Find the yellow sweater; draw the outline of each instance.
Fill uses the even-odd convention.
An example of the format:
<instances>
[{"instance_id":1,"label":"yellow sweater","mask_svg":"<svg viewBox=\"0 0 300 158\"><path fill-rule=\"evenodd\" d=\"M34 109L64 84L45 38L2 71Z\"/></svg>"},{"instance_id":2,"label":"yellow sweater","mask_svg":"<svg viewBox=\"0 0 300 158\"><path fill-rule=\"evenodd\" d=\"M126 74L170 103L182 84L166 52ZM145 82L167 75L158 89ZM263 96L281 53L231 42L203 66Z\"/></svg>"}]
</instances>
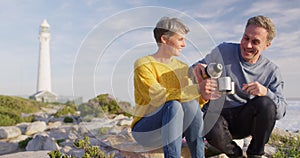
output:
<instances>
[{"instance_id":1,"label":"yellow sweater","mask_svg":"<svg viewBox=\"0 0 300 158\"><path fill-rule=\"evenodd\" d=\"M195 99L199 98L200 106L207 102L201 98L198 92L198 84L190 85L190 80L188 77L188 66L184 63L174 58L172 60L170 64L166 64L159 62L151 56L146 56L137 60L134 65L134 84L135 106L134 117L131 126L132 127L143 117L148 114L154 111L161 106L166 102L172 100L177 100L181 102L186 102Z\"/></svg>"}]
</instances>

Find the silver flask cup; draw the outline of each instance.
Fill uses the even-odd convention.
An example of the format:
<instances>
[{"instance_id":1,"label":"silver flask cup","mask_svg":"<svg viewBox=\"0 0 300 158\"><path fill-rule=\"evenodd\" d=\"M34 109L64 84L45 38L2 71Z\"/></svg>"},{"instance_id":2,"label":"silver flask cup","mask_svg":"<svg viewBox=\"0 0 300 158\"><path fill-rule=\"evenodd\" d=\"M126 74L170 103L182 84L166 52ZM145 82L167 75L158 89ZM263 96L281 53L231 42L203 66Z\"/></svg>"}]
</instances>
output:
<instances>
[{"instance_id":1,"label":"silver flask cup","mask_svg":"<svg viewBox=\"0 0 300 158\"><path fill-rule=\"evenodd\" d=\"M217 79L218 83L218 88L219 92L223 93L224 94L232 94L236 93L233 91L235 90L234 87L234 82L232 82L230 77L221 77Z\"/></svg>"}]
</instances>

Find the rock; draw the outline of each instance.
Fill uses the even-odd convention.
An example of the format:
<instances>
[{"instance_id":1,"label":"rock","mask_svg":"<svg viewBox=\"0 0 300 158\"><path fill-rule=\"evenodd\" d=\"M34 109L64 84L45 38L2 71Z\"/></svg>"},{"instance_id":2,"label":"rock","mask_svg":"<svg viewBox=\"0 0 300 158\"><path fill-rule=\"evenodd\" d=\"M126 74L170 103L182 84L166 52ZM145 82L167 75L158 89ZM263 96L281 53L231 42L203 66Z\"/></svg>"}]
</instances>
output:
<instances>
[{"instance_id":1,"label":"rock","mask_svg":"<svg viewBox=\"0 0 300 158\"><path fill-rule=\"evenodd\" d=\"M120 155L124 156L122 157L131 158L136 158L140 157L145 158L164 158L164 153L162 148L158 148L160 149L149 150L151 151L140 152L136 152L123 150L120 150ZM181 154L181 158L187 158L191 157L188 147L182 147Z\"/></svg>"},{"instance_id":2,"label":"rock","mask_svg":"<svg viewBox=\"0 0 300 158\"><path fill-rule=\"evenodd\" d=\"M130 126L132 119L122 115L110 115L103 118L90 118L90 122L75 122L67 124L62 121L64 117L55 118L47 113L41 113L38 115L34 115L40 117L42 121L38 121L31 123L21 123L13 127L0 127L0 136L2 143L0 143L0 154L0 158L6 158L23 157L23 153L27 157L33 158L38 157L50 157L46 154L51 151L60 149L62 153L67 153L77 157L82 157L84 153L84 149L78 149L73 146L73 142L77 139L83 139L84 136L90 136L90 145L98 147L107 154L114 153L116 158L133 157L131 158L140 157L163 157L163 151L161 148L155 149L146 148L140 145L132 138ZM18 142L32 136L34 137L27 145L26 150L32 150L29 152L20 152L21 149L18 146ZM296 139L300 133L293 133L275 128L273 133L286 137L293 137L297 134ZM266 156L271 156L275 154L277 146L270 146L268 143L265 148ZM245 152L251 140L251 137L245 139L236 141L242 147ZM189 148L185 145L182 146L182 157L190 157ZM226 157L226 155L219 152L214 152L210 158L215 158ZM213 149L213 147L206 143L206 149ZM54 140L59 140L59 146ZM71 116L75 120L81 120L72 116ZM40 150L44 150L40 152L32 152L33 151L38 151ZM13 152L18 152L21 153L9 154ZM48 119L48 127L46 124ZM43 151L48 150L47 153Z\"/></svg>"},{"instance_id":3,"label":"rock","mask_svg":"<svg viewBox=\"0 0 300 158\"><path fill-rule=\"evenodd\" d=\"M29 125L32 123L24 122L22 123L20 123L16 125L21 131L23 135L24 134L26 133L26 130L28 126Z\"/></svg>"},{"instance_id":4,"label":"rock","mask_svg":"<svg viewBox=\"0 0 300 158\"><path fill-rule=\"evenodd\" d=\"M272 132L273 134L282 136L283 137L290 137L294 134L292 133L282 129L276 128L274 128Z\"/></svg>"},{"instance_id":5,"label":"rock","mask_svg":"<svg viewBox=\"0 0 300 158\"><path fill-rule=\"evenodd\" d=\"M52 122L63 122L64 121L64 117L55 117L51 116L53 117L49 118L49 122L47 123Z\"/></svg>"},{"instance_id":6,"label":"rock","mask_svg":"<svg viewBox=\"0 0 300 158\"><path fill-rule=\"evenodd\" d=\"M50 137L55 139L58 140L67 139L68 137L68 135L66 129L62 128L57 129L48 131L47 132L47 133Z\"/></svg>"},{"instance_id":7,"label":"rock","mask_svg":"<svg viewBox=\"0 0 300 158\"><path fill-rule=\"evenodd\" d=\"M50 114L49 114L42 112L37 112L39 113L35 113L34 116L34 120L37 121L43 121L47 123L48 123L48 121L54 116L50 117Z\"/></svg>"},{"instance_id":8,"label":"rock","mask_svg":"<svg viewBox=\"0 0 300 158\"><path fill-rule=\"evenodd\" d=\"M18 151L18 144L16 143L10 143L4 142L0 142L0 155L1 155L14 152Z\"/></svg>"},{"instance_id":9,"label":"rock","mask_svg":"<svg viewBox=\"0 0 300 158\"><path fill-rule=\"evenodd\" d=\"M19 142L24 140L28 138L30 136L25 135L21 135L13 139L9 140L9 142L14 143L19 143Z\"/></svg>"},{"instance_id":10,"label":"rock","mask_svg":"<svg viewBox=\"0 0 300 158\"><path fill-rule=\"evenodd\" d=\"M21 131L18 127L12 126L8 126L6 127L0 127L0 139L8 139L20 136L22 132Z\"/></svg>"},{"instance_id":11,"label":"rock","mask_svg":"<svg viewBox=\"0 0 300 158\"><path fill-rule=\"evenodd\" d=\"M52 106L51 108L41 107L42 111L48 114L54 114L62 107L56 106Z\"/></svg>"},{"instance_id":12,"label":"rock","mask_svg":"<svg viewBox=\"0 0 300 158\"><path fill-rule=\"evenodd\" d=\"M131 134L131 131L129 127L125 128L124 128L118 132L119 133L108 135L100 141L106 144L106 145L118 150L119 150L119 154L123 157L130 158L142 157L153 158L163 158L164 156L163 150L162 148L156 149L144 147L138 144L133 138ZM189 150L187 146L183 146L182 149L182 157L185 158L191 157L190 154Z\"/></svg>"},{"instance_id":13,"label":"rock","mask_svg":"<svg viewBox=\"0 0 300 158\"><path fill-rule=\"evenodd\" d=\"M124 119L120 119L117 124L117 125L122 126L130 126L132 122L132 119L128 118L122 118Z\"/></svg>"},{"instance_id":14,"label":"rock","mask_svg":"<svg viewBox=\"0 0 300 158\"><path fill-rule=\"evenodd\" d=\"M244 139L235 139L232 141L236 142L236 143L239 147L243 149L244 145Z\"/></svg>"},{"instance_id":15,"label":"rock","mask_svg":"<svg viewBox=\"0 0 300 158\"><path fill-rule=\"evenodd\" d=\"M28 158L49 158L49 157L47 153L51 152L49 151L24 151L26 152L21 152L9 154L1 156L0 157L1 158L19 158L23 157Z\"/></svg>"},{"instance_id":16,"label":"rock","mask_svg":"<svg viewBox=\"0 0 300 158\"><path fill-rule=\"evenodd\" d=\"M53 140L48 136L39 135L35 135L35 137L27 143L26 150L29 151L47 150L58 150L59 148L58 144L53 141L55 140Z\"/></svg>"},{"instance_id":17,"label":"rock","mask_svg":"<svg viewBox=\"0 0 300 158\"><path fill-rule=\"evenodd\" d=\"M110 128L106 134L111 135L116 135L122 131L123 129L123 128L119 126L115 126L115 127Z\"/></svg>"},{"instance_id":18,"label":"rock","mask_svg":"<svg viewBox=\"0 0 300 158\"><path fill-rule=\"evenodd\" d=\"M61 127L63 123L62 121L57 121L55 122L50 122L48 123L48 127L49 129L53 129Z\"/></svg>"},{"instance_id":19,"label":"rock","mask_svg":"<svg viewBox=\"0 0 300 158\"><path fill-rule=\"evenodd\" d=\"M127 117L122 114L121 114L116 116L112 119L115 120L119 120L129 118Z\"/></svg>"},{"instance_id":20,"label":"rock","mask_svg":"<svg viewBox=\"0 0 300 158\"><path fill-rule=\"evenodd\" d=\"M63 152L65 153L69 153L72 149L72 147L70 146L64 146L62 149Z\"/></svg>"},{"instance_id":21,"label":"rock","mask_svg":"<svg viewBox=\"0 0 300 158\"><path fill-rule=\"evenodd\" d=\"M31 135L36 133L45 131L47 128L47 126L45 122L41 121L37 121L35 122L34 122L29 125L28 126L25 133L27 135Z\"/></svg>"},{"instance_id":22,"label":"rock","mask_svg":"<svg viewBox=\"0 0 300 158\"><path fill-rule=\"evenodd\" d=\"M82 158L85 152L84 149L79 149L73 148L67 153L77 158Z\"/></svg>"},{"instance_id":23,"label":"rock","mask_svg":"<svg viewBox=\"0 0 300 158\"><path fill-rule=\"evenodd\" d=\"M271 146L268 144L266 144L265 147L265 155L269 155L268 156L272 157L272 155L276 154L276 148Z\"/></svg>"}]
</instances>

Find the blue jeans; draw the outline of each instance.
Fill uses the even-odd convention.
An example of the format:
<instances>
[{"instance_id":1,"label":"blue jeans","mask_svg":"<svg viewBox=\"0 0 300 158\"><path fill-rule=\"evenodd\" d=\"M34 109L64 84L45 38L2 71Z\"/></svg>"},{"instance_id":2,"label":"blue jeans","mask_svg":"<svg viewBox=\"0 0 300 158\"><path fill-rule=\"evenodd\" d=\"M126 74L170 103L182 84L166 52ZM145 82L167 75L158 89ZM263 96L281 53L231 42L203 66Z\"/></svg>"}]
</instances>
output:
<instances>
[{"instance_id":1,"label":"blue jeans","mask_svg":"<svg viewBox=\"0 0 300 158\"><path fill-rule=\"evenodd\" d=\"M164 154L165 158L180 158L181 156L182 137L185 136L188 145L190 150L191 156L194 158L204 158L204 145L202 136L203 128L203 123L202 112L198 103L195 99L194 101L186 102L182 103L177 101L170 101L165 103L161 108L147 116L142 118L139 122L136 123L132 130L132 134L137 142L144 146L156 148L163 146Z\"/></svg>"}]
</instances>

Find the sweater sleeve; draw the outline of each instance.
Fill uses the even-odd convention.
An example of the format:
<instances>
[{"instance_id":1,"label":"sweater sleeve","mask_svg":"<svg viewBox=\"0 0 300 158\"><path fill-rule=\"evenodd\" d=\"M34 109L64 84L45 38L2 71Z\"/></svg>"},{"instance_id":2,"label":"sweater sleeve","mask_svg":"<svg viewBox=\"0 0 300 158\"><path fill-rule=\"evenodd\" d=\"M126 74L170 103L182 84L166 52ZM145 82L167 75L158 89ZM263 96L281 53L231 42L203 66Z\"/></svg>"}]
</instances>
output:
<instances>
[{"instance_id":1,"label":"sweater sleeve","mask_svg":"<svg viewBox=\"0 0 300 158\"><path fill-rule=\"evenodd\" d=\"M150 104L154 106L158 106L165 102L166 100L165 96L166 92L166 89L159 84L156 79L154 72L148 67L144 65L140 65L135 68L134 73L135 99L136 104L141 105L145 105Z\"/></svg>"},{"instance_id":2,"label":"sweater sleeve","mask_svg":"<svg viewBox=\"0 0 300 158\"><path fill-rule=\"evenodd\" d=\"M286 112L287 103L285 98L283 95L284 82L279 72L279 71L278 67L275 71L273 76L272 81L268 87L268 89L267 96L271 98L274 102L276 105L276 119L278 120L284 117Z\"/></svg>"}]
</instances>

